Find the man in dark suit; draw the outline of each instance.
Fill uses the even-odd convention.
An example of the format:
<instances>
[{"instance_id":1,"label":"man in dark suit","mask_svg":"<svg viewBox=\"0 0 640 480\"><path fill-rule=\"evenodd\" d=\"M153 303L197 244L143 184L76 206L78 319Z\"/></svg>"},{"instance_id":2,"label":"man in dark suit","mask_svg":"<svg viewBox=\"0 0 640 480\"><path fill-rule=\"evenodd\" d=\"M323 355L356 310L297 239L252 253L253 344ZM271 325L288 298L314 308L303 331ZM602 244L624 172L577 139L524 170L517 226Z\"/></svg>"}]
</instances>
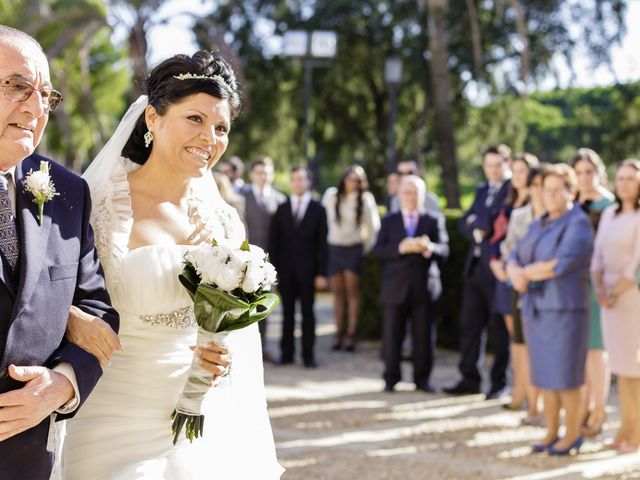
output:
<instances>
[{"instance_id":1,"label":"man in dark suit","mask_svg":"<svg viewBox=\"0 0 640 480\"><path fill-rule=\"evenodd\" d=\"M381 227L373 253L384 262L382 276L381 297L384 305L383 348L385 391L391 392L401 379L400 363L402 342L405 335L406 318L411 318L413 345L413 357L414 379L417 389L429 392L433 391L429 381L433 360L433 347L432 323L434 319L431 310L434 304L430 302L427 288L428 274L430 263L449 247L440 243L437 219L427 214L420 214L419 207L423 205L426 188L424 182L418 176L404 176L400 183L398 195L401 211L386 216L382 221Z\"/></svg>"},{"instance_id":2,"label":"man in dark suit","mask_svg":"<svg viewBox=\"0 0 640 480\"><path fill-rule=\"evenodd\" d=\"M118 327L118 314L112 309L93 242L93 234L89 225L90 205L89 189L83 180L63 167L33 153L42 136L50 111L56 107L60 96L50 88L48 63L38 43L22 32L0 25L0 479L49 480L54 458L56 414L68 419L86 399L102 374L98 359L64 339L71 307L103 319L116 331ZM45 202L41 214L32 194L24 188L30 171L37 172L42 162L51 164L49 177L59 194Z\"/></svg>"},{"instance_id":3,"label":"man in dark suit","mask_svg":"<svg viewBox=\"0 0 640 480\"><path fill-rule=\"evenodd\" d=\"M327 226L326 214L323 205L313 198L310 191L311 183L310 174L305 167L295 166L290 170L291 195L289 199L278 207L272 222L270 246L271 259L278 272L278 287L282 298L283 316L280 364L288 364L294 361L295 346L294 342L295 308L296 300L299 299L302 313L302 357L305 367L312 368L317 367L314 352L316 322L313 309L316 289L324 289L327 285L326 272Z\"/></svg>"},{"instance_id":4,"label":"man in dark suit","mask_svg":"<svg viewBox=\"0 0 640 480\"><path fill-rule=\"evenodd\" d=\"M269 251L270 228L273 216L279 205L285 202L286 197L280 192L273 188L274 168L272 159L267 156L262 156L251 162L249 169L250 183L243 188L241 192L245 199L245 220L249 242ZM266 319L258 323L262 342L264 361L270 362L274 360L265 348L267 323Z\"/></svg>"},{"instance_id":5,"label":"man in dark suit","mask_svg":"<svg viewBox=\"0 0 640 480\"><path fill-rule=\"evenodd\" d=\"M483 169L487 181L478 186L473 204L460 220L459 227L460 232L471 241L471 247L467 257L464 269L465 281L461 314L460 335L461 358L459 368L462 378L456 385L444 389L445 393L456 394L480 393L481 379L479 368L484 358L487 325L492 325L494 360L491 372L491 386L486 398L498 398L503 394L507 384L506 373L509 362L509 336L502 317L492 311L495 282L495 278L489 267L490 255L489 241L493 232L493 223L506 199L510 184L508 163L510 159L510 150L504 144L487 148L483 155Z\"/></svg>"}]
</instances>

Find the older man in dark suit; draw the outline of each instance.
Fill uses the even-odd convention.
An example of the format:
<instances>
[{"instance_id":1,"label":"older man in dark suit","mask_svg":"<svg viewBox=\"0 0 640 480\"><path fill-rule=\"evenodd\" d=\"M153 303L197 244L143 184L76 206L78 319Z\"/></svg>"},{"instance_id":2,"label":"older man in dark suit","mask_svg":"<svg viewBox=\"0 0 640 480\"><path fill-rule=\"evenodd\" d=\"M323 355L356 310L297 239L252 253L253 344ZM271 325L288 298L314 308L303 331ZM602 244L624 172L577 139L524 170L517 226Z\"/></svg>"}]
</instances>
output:
<instances>
[{"instance_id":1,"label":"older man in dark suit","mask_svg":"<svg viewBox=\"0 0 640 480\"><path fill-rule=\"evenodd\" d=\"M486 326L492 325L494 360L491 372L491 386L486 398L499 398L504 392L507 384L506 373L509 362L509 335L501 316L493 312L492 306L495 278L489 266L490 256L489 240L493 232L493 223L506 199L510 187L509 175L510 150L504 144L487 148L483 155L483 170L487 181L478 186L473 204L460 220L459 227L460 232L471 241L471 247L467 257L464 269L465 280L460 328L460 341L461 359L458 368L463 377L455 386L443 389L448 394L472 394L480 392L481 382L479 367L484 357L483 352L486 341Z\"/></svg>"},{"instance_id":2,"label":"older man in dark suit","mask_svg":"<svg viewBox=\"0 0 640 480\"><path fill-rule=\"evenodd\" d=\"M115 331L118 327L118 315L111 307L89 226L90 198L88 187L80 177L33 152L41 139L50 112L60 102L60 95L51 89L47 60L38 43L22 32L0 25L0 479L49 480L54 458L55 419L71 416L91 392L102 373L98 359L65 339L65 331L71 306L85 315L94 315L105 320ZM40 211L26 185L30 172L39 170L43 162L51 164L49 177L58 194L44 203L44 209Z\"/></svg>"},{"instance_id":3,"label":"older man in dark suit","mask_svg":"<svg viewBox=\"0 0 640 480\"><path fill-rule=\"evenodd\" d=\"M373 253L383 261L382 285L381 292L384 309L383 338L383 348L385 391L391 392L401 379L400 365L401 347L405 334L406 318L411 318L413 349L414 382L417 389L429 392L433 391L429 381L433 360L433 347L432 323L434 319L429 310L434 306L429 300L427 285L429 266L434 259L443 254L448 247L440 242L437 218L427 214L421 214L418 207L423 205L426 188L424 182L419 177L411 175L403 178L399 187L398 197L400 202L400 211L386 216L382 221L381 227Z\"/></svg>"},{"instance_id":4,"label":"older man in dark suit","mask_svg":"<svg viewBox=\"0 0 640 480\"><path fill-rule=\"evenodd\" d=\"M314 351L316 321L313 309L316 289L324 289L327 285L326 273L327 231L327 222L325 210L320 202L312 198L310 174L305 167L295 166L290 171L291 195L289 199L278 207L272 222L270 247L271 259L278 272L278 286L282 299L283 317L280 364L288 364L294 361L295 346L294 341L295 311L296 300L299 299L302 313L302 361L307 368L317 367Z\"/></svg>"}]
</instances>

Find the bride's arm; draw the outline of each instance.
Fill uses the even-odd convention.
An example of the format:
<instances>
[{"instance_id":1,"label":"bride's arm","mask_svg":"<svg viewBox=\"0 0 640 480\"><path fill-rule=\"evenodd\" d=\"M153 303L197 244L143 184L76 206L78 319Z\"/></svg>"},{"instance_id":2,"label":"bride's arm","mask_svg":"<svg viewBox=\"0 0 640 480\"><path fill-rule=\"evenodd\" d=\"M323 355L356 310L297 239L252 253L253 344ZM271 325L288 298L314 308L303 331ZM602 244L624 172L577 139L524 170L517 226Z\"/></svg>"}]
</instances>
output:
<instances>
[{"instance_id":1,"label":"bride's arm","mask_svg":"<svg viewBox=\"0 0 640 480\"><path fill-rule=\"evenodd\" d=\"M94 316L87 313L75 306L71 306L66 331L66 338L71 342L88 352L98 359L103 367L107 365L115 351L122 351L123 349L118 336L112 329L108 323Z\"/></svg>"}]
</instances>

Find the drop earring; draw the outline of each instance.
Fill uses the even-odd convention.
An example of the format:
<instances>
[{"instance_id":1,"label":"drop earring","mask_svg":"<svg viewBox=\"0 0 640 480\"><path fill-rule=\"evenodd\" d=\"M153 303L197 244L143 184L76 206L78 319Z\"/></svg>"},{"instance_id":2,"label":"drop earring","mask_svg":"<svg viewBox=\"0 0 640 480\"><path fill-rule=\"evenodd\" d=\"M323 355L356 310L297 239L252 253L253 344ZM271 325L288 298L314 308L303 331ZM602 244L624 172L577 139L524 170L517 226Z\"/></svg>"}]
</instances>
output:
<instances>
[{"instance_id":1,"label":"drop earring","mask_svg":"<svg viewBox=\"0 0 640 480\"><path fill-rule=\"evenodd\" d=\"M147 148L149 148L154 138L152 133L149 129L144 135L144 140L146 149Z\"/></svg>"}]
</instances>

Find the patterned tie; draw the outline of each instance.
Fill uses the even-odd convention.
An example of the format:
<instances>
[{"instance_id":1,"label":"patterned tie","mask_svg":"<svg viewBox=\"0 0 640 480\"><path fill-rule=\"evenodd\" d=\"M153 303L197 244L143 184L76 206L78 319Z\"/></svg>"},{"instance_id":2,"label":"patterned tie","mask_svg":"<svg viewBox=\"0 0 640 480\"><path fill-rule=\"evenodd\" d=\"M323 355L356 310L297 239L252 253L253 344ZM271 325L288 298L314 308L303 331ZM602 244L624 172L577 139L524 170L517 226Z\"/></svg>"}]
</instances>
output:
<instances>
[{"instance_id":1,"label":"patterned tie","mask_svg":"<svg viewBox=\"0 0 640 480\"><path fill-rule=\"evenodd\" d=\"M11 203L8 190L8 180L4 174L0 174L0 249L13 270L15 269L19 256L19 245L15 218L12 212Z\"/></svg>"}]
</instances>

